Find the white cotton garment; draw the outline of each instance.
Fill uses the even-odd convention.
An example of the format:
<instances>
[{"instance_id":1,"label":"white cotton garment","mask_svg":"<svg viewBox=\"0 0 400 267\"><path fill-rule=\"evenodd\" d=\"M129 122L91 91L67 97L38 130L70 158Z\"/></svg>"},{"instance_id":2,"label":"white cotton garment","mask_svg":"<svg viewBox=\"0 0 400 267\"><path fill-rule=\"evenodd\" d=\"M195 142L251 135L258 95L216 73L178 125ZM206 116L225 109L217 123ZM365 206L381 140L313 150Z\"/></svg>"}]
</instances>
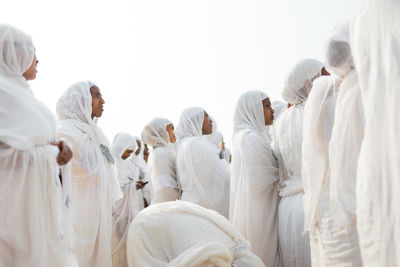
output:
<instances>
[{"instance_id":1,"label":"white cotton garment","mask_svg":"<svg viewBox=\"0 0 400 267\"><path fill-rule=\"evenodd\" d=\"M216 212L189 202L181 201L176 201L156 204L145 209L136 216L130 227L128 238L128 255L129 267L140 267L144 266L159 267L165 266L178 267L200 267L205 266L228 267L260 267L264 266L261 260L250 251L249 244L227 219Z\"/></svg>"},{"instance_id":2,"label":"white cotton garment","mask_svg":"<svg viewBox=\"0 0 400 267\"><path fill-rule=\"evenodd\" d=\"M115 164L109 148L109 143L102 131L91 118L92 110L91 106L92 100L90 89L94 84L88 81L84 81L72 85L57 102L57 114L60 120L58 136L66 139L72 144L73 152L73 158L71 162L72 190L72 200L74 212L75 248L80 267L91 266L107 267L112 266L111 257L112 208L114 202L122 196L116 174Z\"/></svg>"},{"instance_id":3,"label":"white cotton garment","mask_svg":"<svg viewBox=\"0 0 400 267\"><path fill-rule=\"evenodd\" d=\"M397 112L400 99L400 28L398 22L400 11L400 3L396 0L369 0L363 1L363 9L355 16L350 30L351 44L355 67L360 85L365 122L364 138L361 146L357 170L356 193L356 211L357 225L362 259L364 266L400 266L400 260L400 210L398 204L400 200L400 141L399 137L400 127L399 113Z\"/></svg>"},{"instance_id":4,"label":"white cotton garment","mask_svg":"<svg viewBox=\"0 0 400 267\"><path fill-rule=\"evenodd\" d=\"M142 191L143 199L144 197L150 206L151 202L151 201L153 197L153 191L151 182L149 178L148 167L143 155L144 153L144 145L142 141L139 137L135 136L136 141L139 142L140 146L140 151L138 155L137 156L134 152L129 159L129 163L130 177L131 178L136 181L140 180L145 182L149 182L144 188L140 189L141 193Z\"/></svg>"},{"instance_id":5,"label":"white cotton garment","mask_svg":"<svg viewBox=\"0 0 400 267\"><path fill-rule=\"evenodd\" d=\"M176 154L172 145L170 142L168 133L166 127L173 123L166 118L155 118L147 125L145 127L142 132L142 139L144 142L152 147L148 161L148 169L153 191L153 197L152 201L153 204L180 199L180 186L178 183L176 173Z\"/></svg>"},{"instance_id":6,"label":"white cotton garment","mask_svg":"<svg viewBox=\"0 0 400 267\"><path fill-rule=\"evenodd\" d=\"M192 202L207 208L213 209L228 218L229 210L229 185L230 181L229 172L226 162L219 157L219 153L215 146L202 136L202 126L204 118L204 109L200 108L187 108L182 114L177 129L177 133L181 137L178 148L176 161L178 178L181 185L182 191L181 200Z\"/></svg>"},{"instance_id":7,"label":"white cotton garment","mask_svg":"<svg viewBox=\"0 0 400 267\"><path fill-rule=\"evenodd\" d=\"M0 266L41 266L45 267L56 266L74 266L73 255L68 228L68 213L69 207L63 197L63 189L58 175L60 171L56 158L59 152L58 148L49 143L56 141L56 121L51 111L34 97L29 85L23 76L33 62L35 52L31 37L11 25L0 24L0 174Z\"/></svg>"},{"instance_id":8,"label":"white cotton garment","mask_svg":"<svg viewBox=\"0 0 400 267\"><path fill-rule=\"evenodd\" d=\"M310 231L310 239L312 260L313 266L362 266L354 217L352 222L342 222L342 213L335 198L341 201L342 207L355 207L355 171L353 177L345 174L350 164L355 169L357 163L358 153L351 148L360 144L361 140L352 139L355 143L351 145L346 137L359 133L358 124L351 122L346 123L345 118L354 118L352 114L343 113L343 106L340 102L344 94L349 96L349 85L354 87L354 79L348 79L351 75L354 66L350 46L349 26L347 22L339 22L327 37L324 43L326 62L326 67L336 78L321 77L315 81L305 108L303 142L302 174L305 191L304 205L305 211L305 229ZM354 103L346 103L346 109L360 108ZM336 186L339 181L347 186L338 188ZM351 154L352 160L345 156Z\"/></svg>"},{"instance_id":9,"label":"white cotton garment","mask_svg":"<svg viewBox=\"0 0 400 267\"><path fill-rule=\"evenodd\" d=\"M281 253L284 267L296 267L311 266L311 260L309 242L309 235L304 232L304 221L303 200L304 192L301 174L301 164L303 132L303 114L305 102L311 89L313 80L320 76L323 63L313 59L305 59L296 64L287 77L282 95L285 101L294 105L287 109L279 118L276 123L272 146L275 154L278 159L280 180L279 195L282 197L279 205L279 236Z\"/></svg>"},{"instance_id":10,"label":"white cotton garment","mask_svg":"<svg viewBox=\"0 0 400 267\"><path fill-rule=\"evenodd\" d=\"M118 175L118 179L121 185L121 190L123 194L123 197L115 203L115 207L113 211L112 245L113 267L128 267L126 249L126 243L129 226L134 217L144 208L143 196L141 191L136 189L136 182L131 177L131 164L129 164L129 158L122 160L122 156L126 150L130 150L135 151L138 147L136 140L133 136L127 133L118 133L114 138L111 148L117 167Z\"/></svg>"},{"instance_id":11,"label":"white cotton garment","mask_svg":"<svg viewBox=\"0 0 400 267\"><path fill-rule=\"evenodd\" d=\"M337 233L333 232L332 223L332 217L329 200L329 183L330 179L329 166L328 147L331 135L334 119L334 115L337 90L339 82L336 78L328 76L322 76L314 81L312 89L305 105L303 127L302 162L302 176L304 191L304 208L305 220L304 225L305 231L309 231L312 262L312 266L334 266L340 262L340 251L331 248L341 239L336 238Z\"/></svg>"},{"instance_id":12,"label":"white cotton garment","mask_svg":"<svg viewBox=\"0 0 400 267\"><path fill-rule=\"evenodd\" d=\"M268 98L266 94L260 91L250 91L241 95L237 103L234 118L233 153L231 180L230 209L230 218L235 228L239 230L243 235L251 244L251 250L263 261L266 266L277 267L279 262L278 239L278 205L279 201L278 191L279 177L277 161L273 155L272 149L269 141L266 136L264 116L262 102L264 99Z\"/></svg>"}]
</instances>

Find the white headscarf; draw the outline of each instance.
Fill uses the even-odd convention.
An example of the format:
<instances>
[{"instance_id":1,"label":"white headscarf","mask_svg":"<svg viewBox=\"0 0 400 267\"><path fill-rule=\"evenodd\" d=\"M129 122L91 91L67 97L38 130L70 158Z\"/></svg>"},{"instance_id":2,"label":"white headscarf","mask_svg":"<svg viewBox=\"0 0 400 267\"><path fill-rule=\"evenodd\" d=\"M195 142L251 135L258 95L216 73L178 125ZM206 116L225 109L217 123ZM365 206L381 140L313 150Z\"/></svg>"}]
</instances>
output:
<instances>
[{"instance_id":1,"label":"white headscarf","mask_svg":"<svg viewBox=\"0 0 400 267\"><path fill-rule=\"evenodd\" d=\"M91 117L92 111L92 97L90 92L90 88L97 85L89 81L83 81L72 84L69 88L58 101L56 108L57 114L60 120L62 120L64 124L72 124L86 134L94 141L100 144L107 146L109 145L108 139L105 136L100 128L96 125L97 117L94 121Z\"/></svg>"},{"instance_id":2,"label":"white headscarf","mask_svg":"<svg viewBox=\"0 0 400 267\"><path fill-rule=\"evenodd\" d=\"M265 133L265 122L262 104L262 101L268 97L266 94L260 91L250 91L241 95L238 100L236 106L234 117L234 133L244 129L249 129L257 131L261 133Z\"/></svg>"},{"instance_id":3,"label":"white headscarf","mask_svg":"<svg viewBox=\"0 0 400 267\"><path fill-rule=\"evenodd\" d=\"M141 135L143 142L153 147L153 148L156 147L160 146L165 147L169 146L170 141L168 131L167 133L166 127L173 123L169 120L164 118L156 118L152 120L151 120L149 124L145 126L143 130Z\"/></svg>"},{"instance_id":4,"label":"white headscarf","mask_svg":"<svg viewBox=\"0 0 400 267\"><path fill-rule=\"evenodd\" d=\"M307 98L312 86L312 81L319 77L321 74L321 70L324 66L323 63L315 59L304 59L297 63L292 69L289 74L286 78L282 93L282 96L284 100L291 104L299 104L305 101Z\"/></svg>"},{"instance_id":5,"label":"white headscarf","mask_svg":"<svg viewBox=\"0 0 400 267\"><path fill-rule=\"evenodd\" d=\"M354 69L353 57L352 57L350 44L349 23L347 22L340 22L335 26L333 30L326 38L324 42L325 58L326 56L325 64L328 71L335 74L341 78L345 77L350 71Z\"/></svg>"},{"instance_id":6,"label":"white headscarf","mask_svg":"<svg viewBox=\"0 0 400 267\"><path fill-rule=\"evenodd\" d=\"M34 46L30 37L18 29L8 25L0 24L0 118L0 141L14 148L22 150L32 149L34 146L47 144L51 141L55 141L56 130L54 117L51 113L48 108L34 98L33 94L26 80L23 75L31 65L34 57ZM16 123L21 121L25 123Z\"/></svg>"},{"instance_id":7,"label":"white headscarf","mask_svg":"<svg viewBox=\"0 0 400 267\"><path fill-rule=\"evenodd\" d=\"M131 135L127 133L119 133L115 135L111 148L114 157L119 160L120 158L122 161L122 156L126 150L133 150L133 151L137 150L138 146L135 138Z\"/></svg>"},{"instance_id":8,"label":"white headscarf","mask_svg":"<svg viewBox=\"0 0 400 267\"><path fill-rule=\"evenodd\" d=\"M204 118L204 109L199 107L192 107L186 109L181 113L180 120L175 132L177 139L180 140L186 137L195 136L202 136L202 129Z\"/></svg>"}]
</instances>

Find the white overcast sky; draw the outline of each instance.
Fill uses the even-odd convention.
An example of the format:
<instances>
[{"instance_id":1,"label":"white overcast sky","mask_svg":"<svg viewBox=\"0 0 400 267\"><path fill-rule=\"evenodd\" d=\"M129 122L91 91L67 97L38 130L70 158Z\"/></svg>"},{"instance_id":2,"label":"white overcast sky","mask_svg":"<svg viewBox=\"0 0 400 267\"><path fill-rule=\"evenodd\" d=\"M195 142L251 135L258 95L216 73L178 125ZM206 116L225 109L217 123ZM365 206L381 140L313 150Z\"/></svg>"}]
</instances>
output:
<instances>
[{"instance_id":1,"label":"white overcast sky","mask_svg":"<svg viewBox=\"0 0 400 267\"><path fill-rule=\"evenodd\" d=\"M37 79L31 82L35 95L54 112L57 100L70 85L81 80L91 80L98 85L105 99L105 110L99 124L111 141L116 132L125 131L139 136L145 124L155 117L167 117L177 125L181 111L189 106L201 106L215 119L228 144L231 143L232 119L237 97L246 90L262 90L273 100L281 100L280 93L285 75L296 62L303 58L312 57L323 60L322 42L325 36L339 20L350 20L360 6L360 0L141 0L117 0L101 1L71 0L65 1L45 0L3 0L0 15L1 22L16 26L33 37L39 61Z\"/></svg>"}]
</instances>

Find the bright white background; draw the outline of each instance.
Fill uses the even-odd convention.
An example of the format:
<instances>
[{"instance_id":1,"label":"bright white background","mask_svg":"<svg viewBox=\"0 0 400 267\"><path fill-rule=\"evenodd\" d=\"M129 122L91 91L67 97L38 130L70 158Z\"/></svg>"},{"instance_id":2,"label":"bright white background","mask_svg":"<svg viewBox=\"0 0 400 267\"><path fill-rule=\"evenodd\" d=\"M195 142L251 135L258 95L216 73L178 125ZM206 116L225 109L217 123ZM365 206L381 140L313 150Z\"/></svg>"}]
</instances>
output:
<instances>
[{"instance_id":1,"label":"bright white background","mask_svg":"<svg viewBox=\"0 0 400 267\"><path fill-rule=\"evenodd\" d=\"M0 16L1 22L15 25L33 37L39 61L38 78L31 83L36 96L54 112L57 100L72 83L82 80L91 80L99 86L105 99L105 110L99 124L111 141L116 132L124 131L140 136L141 131L147 122L158 116L169 118L177 125L181 111L188 106L201 106L214 117L229 146L231 139L232 118L237 98L244 91L257 89L266 92L272 100L279 100L284 77L294 63L302 58L311 57L323 60L322 42L325 36L339 20L349 20L359 8L360 0L139 0L115 0L105 1L67 0L63 1L53 0L9 0L1 2Z\"/></svg>"}]
</instances>

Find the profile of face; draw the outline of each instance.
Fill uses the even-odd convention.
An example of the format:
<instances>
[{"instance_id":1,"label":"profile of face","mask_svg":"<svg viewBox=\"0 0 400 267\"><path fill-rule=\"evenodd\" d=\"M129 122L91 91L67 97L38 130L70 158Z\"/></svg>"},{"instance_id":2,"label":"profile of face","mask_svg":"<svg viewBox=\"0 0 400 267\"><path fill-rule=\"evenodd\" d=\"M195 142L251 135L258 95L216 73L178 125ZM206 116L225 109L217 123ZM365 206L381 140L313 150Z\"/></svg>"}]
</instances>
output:
<instances>
[{"instance_id":1,"label":"profile of face","mask_svg":"<svg viewBox=\"0 0 400 267\"><path fill-rule=\"evenodd\" d=\"M273 124L274 116L274 111L272 108L271 103L269 98L267 96L262 102L263 109L264 115L265 125L271 125Z\"/></svg>"},{"instance_id":2,"label":"profile of face","mask_svg":"<svg viewBox=\"0 0 400 267\"><path fill-rule=\"evenodd\" d=\"M37 58L35 54L31 65L26 72L23 73L23 77L27 80L34 80L36 77L37 69L37 65L39 61L38 62Z\"/></svg>"},{"instance_id":3,"label":"profile of face","mask_svg":"<svg viewBox=\"0 0 400 267\"><path fill-rule=\"evenodd\" d=\"M124 160L130 157L131 155L134 151L135 150L130 150L129 149L125 150L125 151L121 157L123 160Z\"/></svg>"},{"instance_id":4,"label":"profile of face","mask_svg":"<svg viewBox=\"0 0 400 267\"><path fill-rule=\"evenodd\" d=\"M222 151L225 151L225 143L226 142L222 141L221 148Z\"/></svg>"},{"instance_id":5,"label":"profile of face","mask_svg":"<svg viewBox=\"0 0 400 267\"><path fill-rule=\"evenodd\" d=\"M139 155L139 154L141 150L141 143L138 139L137 142L138 147L136 151L135 150L135 155Z\"/></svg>"},{"instance_id":6,"label":"profile of face","mask_svg":"<svg viewBox=\"0 0 400 267\"><path fill-rule=\"evenodd\" d=\"M174 131L174 126L172 123L166 126L166 130L169 136L169 139L171 143L175 143L176 141L176 139Z\"/></svg>"},{"instance_id":7,"label":"profile of face","mask_svg":"<svg viewBox=\"0 0 400 267\"><path fill-rule=\"evenodd\" d=\"M93 86L90 88L90 92L92 97L92 112L91 116L93 120L94 117L101 117L104 110L103 106L105 103L104 98L103 100L102 95L99 88L97 86Z\"/></svg>"},{"instance_id":8,"label":"profile of face","mask_svg":"<svg viewBox=\"0 0 400 267\"><path fill-rule=\"evenodd\" d=\"M146 163L147 163L149 155L149 150L147 144L144 144L144 148L143 157Z\"/></svg>"},{"instance_id":9,"label":"profile of face","mask_svg":"<svg viewBox=\"0 0 400 267\"><path fill-rule=\"evenodd\" d=\"M204 112L204 118L202 128L202 133L203 135L207 135L212 134L212 125L213 127L212 120L208 117L210 116L206 113L208 112Z\"/></svg>"}]
</instances>

